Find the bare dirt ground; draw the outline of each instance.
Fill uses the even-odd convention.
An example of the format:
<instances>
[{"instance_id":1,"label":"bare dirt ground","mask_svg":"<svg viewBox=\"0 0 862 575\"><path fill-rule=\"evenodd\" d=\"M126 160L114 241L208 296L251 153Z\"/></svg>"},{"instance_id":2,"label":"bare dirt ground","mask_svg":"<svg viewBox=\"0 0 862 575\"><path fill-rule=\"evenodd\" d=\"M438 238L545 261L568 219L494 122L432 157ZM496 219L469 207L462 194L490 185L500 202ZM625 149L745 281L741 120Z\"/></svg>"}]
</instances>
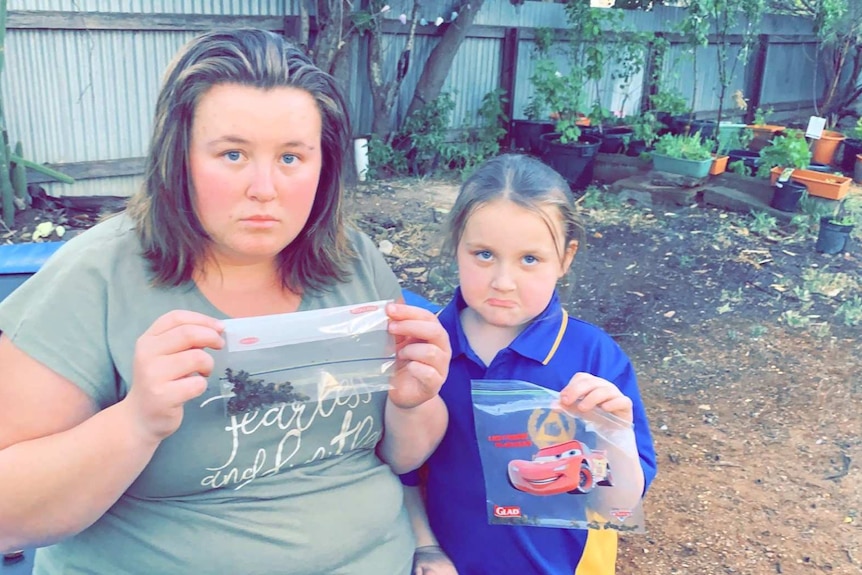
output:
<instances>
[{"instance_id":1,"label":"bare dirt ground","mask_svg":"<svg viewBox=\"0 0 862 575\"><path fill-rule=\"evenodd\" d=\"M646 499L649 534L624 536L621 545L619 574L857 574L862 572L862 426L859 409L862 398L862 326L847 326L836 311L843 302L848 313L862 313L852 304L862 291L862 252L857 241L845 254L832 256L815 253L813 236L778 227L758 234L751 231L750 216L694 206L672 212L625 205L599 191L578 199L587 233L587 247L578 254L567 300L570 311L610 332L634 361L651 422L659 459L659 474ZM407 287L443 304L456 282L450 260L439 255L441 224L457 190L457 182L412 181L369 184L353 194L350 205L356 221L379 242L388 241L394 246L389 261Z\"/></svg>"},{"instance_id":2,"label":"bare dirt ground","mask_svg":"<svg viewBox=\"0 0 862 575\"><path fill-rule=\"evenodd\" d=\"M578 198L588 242L578 254L571 284L565 287L569 311L604 328L623 346L636 366L658 452L659 474L645 500L649 533L622 538L619 574L857 574L862 572L862 345L862 324L845 325L851 318L862 319L862 252L858 239L844 255L828 256L814 252L814 236L788 227L757 230L750 216L696 206L671 211L624 205L601 190ZM355 221L389 252L387 259L406 287L442 304L448 299L456 281L450 259L439 255L441 224L457 190L457 181L400 180L365 184L351 192L348 205ZM92 224L97 216L51 202L21 214L13 230L0 230L0 242L27 241L40 219L64 225L71 234Z\"/></svg>"}]
</instances>

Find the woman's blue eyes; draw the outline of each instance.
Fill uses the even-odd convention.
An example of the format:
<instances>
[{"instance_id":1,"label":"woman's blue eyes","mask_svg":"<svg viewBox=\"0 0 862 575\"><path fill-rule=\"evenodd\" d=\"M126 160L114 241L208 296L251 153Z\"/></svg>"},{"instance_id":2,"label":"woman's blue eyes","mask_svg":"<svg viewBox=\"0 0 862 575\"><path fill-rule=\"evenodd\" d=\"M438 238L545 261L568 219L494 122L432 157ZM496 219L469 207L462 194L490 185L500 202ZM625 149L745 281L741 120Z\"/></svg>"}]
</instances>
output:
<instances>
[{"instance_id":1,"label":"woman's blue eyes","mask_svg":"<svg viewBox=\"0 0 862 575\"><path fill-rule=\"evenodd\" d=\"M492 255L490 251L486 250L481 250L483 251L479 251L475 254L478 259L482 261L487 261L491 259Z\"/></svg>"},{"instance_id":2,"label":"woman's blue eyes","mask_svg":"<svg viewBox=\"0 0 862 575\"><path fill-rule=\"evenodd\" d=\"M533 264L538 262L539 260L535 256L529 255L527 255L523 257L523 259L524 263L529 264Z\"/></svg>"},{"instance_id":3,"label":"woman's blue eyes","mask_svg":"<svg viewBox=\"0 0 862 575\"><path fill-rule=\"evenodd\" d=\"M223 156L231 162L236 162L240 160L243 155L238 151L231 150L224 153L223 152ZM281 157L282 162L287 165L292 165L297 159L296 155L290 154L283 154Z\"/></svg>"}]
</instances>

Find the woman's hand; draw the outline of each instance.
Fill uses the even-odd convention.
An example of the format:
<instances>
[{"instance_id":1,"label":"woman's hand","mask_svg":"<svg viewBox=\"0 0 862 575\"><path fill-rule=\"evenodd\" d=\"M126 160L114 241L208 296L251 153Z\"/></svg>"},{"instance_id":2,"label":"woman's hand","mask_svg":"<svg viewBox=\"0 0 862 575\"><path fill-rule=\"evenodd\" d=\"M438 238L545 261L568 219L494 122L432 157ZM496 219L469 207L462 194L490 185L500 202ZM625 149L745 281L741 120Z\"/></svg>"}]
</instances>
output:
<instances>
[{"instance_id":1,"label":"woman's hand","mask_svg":"<svg viewBox=\"0 0 862 575\"><path fill-rule=\"evenodd\" d=\"M419 405L438 395L440 389L447 376L451 354L448 335L434 314L421 308L402 304L388 304L386 310L389 320L389 332L395 336L397 358L389 398L394 405L403 409L409 409Z\"/></svg>"},{"instance_id":2,"label":"woman's hand","mask_svg":"<svg viewBox=\"0 0 862 575\"><path fill-rule=\"evenodd\" d=\"M415 551L413 565L413 575L457 575L457 571L449 558L438 545L429 545L418 547Z\"/></svg>"},{"instance_id":3,"label":"woman's hand","mask_svg":"<svg viewBox=\"0 0 862 575\"><path fill-rule=\"evenodd\" d=\"M175 432L182 420L184 403L205 392L207 384L206 377L212 372L213 359L203 348L221 349L225 343L222 337L223 326L218 320L196 312L176 310L162 315L138 338L135 348L131 389L123 401L134 415L142 432L151 439L159 441Z\"/></svg>"},{"instance_id":4,"label":"woman's hand","mask_svg":"<svg viewBox=\"0 0 862 575\"><path fill-rule=\"evenodd\" d=\"M600 407L604 410L629 423L633 422L633 409L631 399L621 393L618 387L609 381L587 373L579 372L574 375L560 394L560 403L565 407L574 411L587 412L596 407Z\"/></svg>"}]
</instances>

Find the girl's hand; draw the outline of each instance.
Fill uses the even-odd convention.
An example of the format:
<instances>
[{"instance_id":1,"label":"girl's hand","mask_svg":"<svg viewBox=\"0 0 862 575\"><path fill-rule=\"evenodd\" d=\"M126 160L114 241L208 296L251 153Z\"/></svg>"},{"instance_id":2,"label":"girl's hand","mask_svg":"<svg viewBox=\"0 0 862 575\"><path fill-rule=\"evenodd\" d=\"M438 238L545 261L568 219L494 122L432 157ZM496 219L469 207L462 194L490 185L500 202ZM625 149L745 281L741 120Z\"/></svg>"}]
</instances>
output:
<instances>
[{"instance_id":1,"label":"girl's hand","mask_svg":"<svg viewBox=\"0 0 862 575\"><path fill-rule=\"evenodd\" d=\"M402 304L388 304L386 310L389 320L389 332L395 336L397 356L394 375L392 379L393 389L389 391L389 398L392 403L403 409L409 409L419 405L438 395L440 389L447 376L451 352L448 335L434 314L421 308Z\"/></svg>"},{"instance_id":2,"label":"girl's hand","mask_svg":"<svg viewBox=\"0 0 862 575\"><path fill-rule=\"evenodd\" d=\"M633 422L633 408L631 399L621 393L618 387L609 381L587 373L579 372L574 375L560 394L560 403L565 407L575 411L588 412L594 408L599 407L629 423Z\"/></svg>"},{"instance_id":3,"label":"girl's hand","mask_svg":"<svg viewBox=\"0 0 862 575\"><path fill-rule=\"evenodd\" d=\"M204 392L207 385L206 377L212 372L213 359L203 348L220 349L225 344L221 334L224 328L218 320L196 312L176 310L162 315L138 338L135 348L131 389L123 401L130 410L138 425L148 439L159 441L175 432L182 420L184 403Z\"/></svg>"},{"instance_id":4,"label":"girl's hand","mask_svg":"<svg viewBox=\"0 0 862 575\"><path fill-rule=\"evenodd\" d=\"M413 575L457 575L457 571L449 558L438 545L429 545L418 547L415 551L413 565Z\"/></svg>"}]
</instances>

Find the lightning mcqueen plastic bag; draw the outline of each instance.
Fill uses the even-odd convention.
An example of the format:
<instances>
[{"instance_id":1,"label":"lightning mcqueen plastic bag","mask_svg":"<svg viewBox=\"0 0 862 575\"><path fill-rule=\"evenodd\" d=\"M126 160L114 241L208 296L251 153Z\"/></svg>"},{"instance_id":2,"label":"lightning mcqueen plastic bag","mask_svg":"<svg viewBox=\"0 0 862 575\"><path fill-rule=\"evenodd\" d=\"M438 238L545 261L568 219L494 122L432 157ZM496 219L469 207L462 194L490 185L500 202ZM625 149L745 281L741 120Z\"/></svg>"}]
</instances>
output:
<instances>
[{"instance_id":1,"label":"lightning mcqueen plastic bag","mask_svg":"<svg viewBox=\"0 0 862 575\"><path fill-rule=\"evenodd\" d=\"M218 377L222 394L226 398L226 415L236 415L282 403L328 400L357 394L390 390L390 372L395 360L395 341L388 331L388 317L385 312L386 300L363 304L284 314L224 320L226 347L215 352L214 376Z\"/></svg>"},{"instance_id":2,"label":"lightning mcqueen plastic bag","mask_svg":"<svg viewBox=\"0 0 862 575\"><path fill-rule=\"evenodd\" d=\"M547 527L645 532L640 487L635 479L641 471L632 425L600 409L577 415L560 407L558 392L528 382L512 380L472 380L472 393L475 424L486 489L486 499L489 522L493 524L528 525Z\"/></svg>"}]
</instances>

